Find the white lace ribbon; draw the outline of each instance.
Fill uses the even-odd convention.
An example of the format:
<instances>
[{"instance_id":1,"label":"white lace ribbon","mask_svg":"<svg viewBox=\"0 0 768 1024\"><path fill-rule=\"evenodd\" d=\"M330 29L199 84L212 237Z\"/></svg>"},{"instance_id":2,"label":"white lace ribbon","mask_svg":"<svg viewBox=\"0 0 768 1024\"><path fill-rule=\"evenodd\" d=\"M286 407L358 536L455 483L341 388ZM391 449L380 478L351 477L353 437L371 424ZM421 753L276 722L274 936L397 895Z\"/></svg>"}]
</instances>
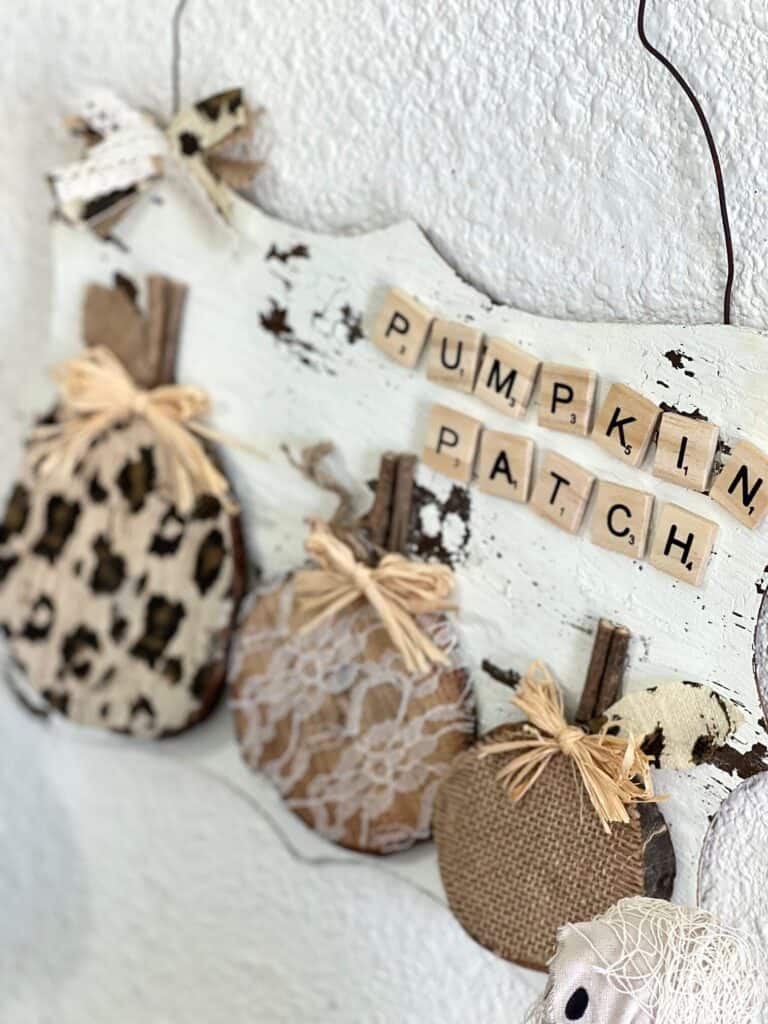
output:
<instances>
[{"instance_id":1,"label":"white lace ribbon","mask_svg":"<svg viewBox=\"0 0 768 1024\"><path fill-rule=\"evenodd\" d=\"M49 176L58 211L66 221L98 228L100 223L111 223L143 192L161 177L170 176L190 182L204 205L230 221L233 207L233 191L223 178L228 163L236 164L239 173L255 173L259 164L249 161L228 161L216 154L216 172L209 166L218 148L248 131L253 120L239 88L218 94L179 112L165 129L151 113L134 109L109 90L101 89L89 94L82 103L82 115L69 123L90 144L80 160L54 170Z\"/></svg>"}]
</instances>

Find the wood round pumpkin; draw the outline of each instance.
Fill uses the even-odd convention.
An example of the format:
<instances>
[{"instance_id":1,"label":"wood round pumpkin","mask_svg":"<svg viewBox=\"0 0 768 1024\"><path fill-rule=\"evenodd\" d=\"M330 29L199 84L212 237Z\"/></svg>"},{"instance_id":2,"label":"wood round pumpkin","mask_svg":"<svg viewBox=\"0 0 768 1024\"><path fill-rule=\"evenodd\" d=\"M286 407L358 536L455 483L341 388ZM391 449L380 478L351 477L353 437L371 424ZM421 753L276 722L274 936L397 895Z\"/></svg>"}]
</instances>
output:
<instances>
[{"instance_id":1,"label":"wood round pumpkin","mask_svg":"<svg viewBox=\"0 0 768 1024\"><path fill-rule=\"evenodd\" d=\"M178 733L205 718L223 691L230 647L247 570L239 522L214 494L200 493L190 510L182 513L173 502L174 457L145 417L137 413L116 419L95 434L71 470L40 471L38 449L27 449L0 527L0 622L19 675L17 687L22 695L32 694L77 723L152 738ZM83 309L83 337L86 345L108 349L136 386L147 391L173 382L186 287L159 275L147 278L146 312L139 303L137 285L118 275L113 286L93 285L87 289ZM74 413L63 404L47 420L48 425Z\"/></svg>"},{"instance_id":2,"label":"wood round pumpkin","mask_svg":"<svg viewBox=\"0 0 768 1024\"><path fill-rule=\"evenodd\" d=\"M59 712L79 723L150 738L180 732L204 718L216 703L225 682L228 650L244 585L245 562L239 524L213 495L201 495L189 514L181 515L159 486L161 457L152 428L138 418L106 432L86 455L72 476L41 477L28 454L0 526L0 622L24 685Z\"/></svg>"},{"instance_id":3,"label":"wood round pumpkin","mask_svg":"<svg viewBox=\"0 0 768 1024\"><path fill-rule=\"evenodd\" d=\"M254 769L264 771L278 788L287 805L311 827L341 845L363 852L384 854L404 849L430 835L434 796L453 759L473 741L475 727L471 689L459 659L455 632L445 615L419 616L419 625L450 658L450 667L434 667L421 674L410 674L375 611L363 599L308 633L300 632L303 620L294 607L292 578L275 589L259 598L241 630L232 695L236 728L244 759Z\"/></svg>"},{"instance_id":4,"label":"wood round pumpkin","mask_svg":"<svg viewBox=\"0 0 768 1024\"><path fill-rule=\"evenodd\" d=\"M526 967L543 971L555 951L558 929L570 921L590 920L624 897L642 895L668 899L671 895L675 874L674 852L664 818L653 803L629 806L630 823L605 832L589 800L572 759L557 753L522 800L513 802L496 776L510 755L478 756L480 744L458 756L441 786L435 804L434 829L441 875L451 909L470 936L498 955ZM486 735L481 742L498 742L514 738L522 726L505 724Z\"/></svg>"}]
</instances>

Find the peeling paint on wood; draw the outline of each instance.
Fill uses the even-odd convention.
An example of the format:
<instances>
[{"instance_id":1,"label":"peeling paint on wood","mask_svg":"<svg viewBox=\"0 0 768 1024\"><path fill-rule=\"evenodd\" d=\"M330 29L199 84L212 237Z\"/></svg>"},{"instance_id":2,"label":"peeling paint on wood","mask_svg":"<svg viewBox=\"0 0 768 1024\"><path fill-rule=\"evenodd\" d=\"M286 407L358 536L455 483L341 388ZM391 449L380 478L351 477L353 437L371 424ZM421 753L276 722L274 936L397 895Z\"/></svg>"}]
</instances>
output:
<instances>
[{"instance_id":1,"label":"peeling paint on wood","mask_svg":"<svg viewBox=\"0 0 768 1024\"><path fill-rule=\"evenodd\" d=\"M651 491L659 502L672 502L718 523L721 535L701 593L629 558L623 558L590 544L586 528L576 537L566 536L522 506L465 488L420 467L415 494L415 554L453 565L458 576L462 640L475 677L481 725L486 730L512 716L502 686L481 669L481 663L522 667L538 656L546 659L575 706L589 658L595 624L602 615L625 623L633 634L628 673L629 692L662 682L693 678L743 707L744 723L728 746L748 761L763 738L752 664L752 639L765 581L767 529L745 530L709 498L651 477L651 457L640 471L623 465L590 440L549 431L537 424L535 402L525 418L514 422L477 399L427 380L424 365L411 372L391 362L362 336L390 286L402 287L442 317L471 322L490 335L507 338L540 358L597 371L601 397L612 382L623 382L668 409L719 424L725 446L745 438L768 450L764 387L768 345L759 331L709 326L568 323L531 316L493 302L457 276L414 224L404 223L364 236L327 237L282 224L238 199L234 233L207 222L170 181L161 184L162 205L146 204L127 215L119 230L129 253L58 224L53 227L55 268L51 357L57 360L76 351L81 296L86 281L109 281L116 270L140 279L149 265L190 284L190 297L178 370L179 380L204 387L212 394L215 427L256 443L272 456L265 462L231 450L224 456L244 507L248 533L270 578L301 562L306 516L330 514L332 499L301 478L279 454L282 443L294 450L327 437L340 446L351 474L361 482L374 475L383 450L421 451L430 405L441 402L481 420L488 429L512 431L535 440L539 459L550 449L585 466L602 479ZM704 764L683 773L662 772L680 868L676 892L681 900L693 898L695 857L708 820L739 776L725 767L732 755L723 753L716 765ZM679 372L667 356L671 351L691 358ZM761 650L768 651L768 625L762 633Z\"/></svg>"}]
</instances>

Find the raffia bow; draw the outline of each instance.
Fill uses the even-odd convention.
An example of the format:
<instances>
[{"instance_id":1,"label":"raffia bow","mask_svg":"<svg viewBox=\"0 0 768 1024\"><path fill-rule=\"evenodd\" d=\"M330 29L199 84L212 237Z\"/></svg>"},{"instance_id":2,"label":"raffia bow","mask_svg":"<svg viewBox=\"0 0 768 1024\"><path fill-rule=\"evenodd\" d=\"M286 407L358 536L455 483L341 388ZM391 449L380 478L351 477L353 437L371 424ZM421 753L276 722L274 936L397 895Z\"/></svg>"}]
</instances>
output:
<instances>
[{"instance_id":1,"label":"raffia bow","mask_svg":"<svg viewBox=\"0 0 768 1024\"><path fill-rule=\"evenodd\" d=\"M107 90L96 91L84 101L83 115L68 122L73 131L87 143L89 149L81 160L52 172L49 178L59 212L69 223L85 223L105 235L142 193L163 176L170 175L191 181L203 201L230 222L234 205L232 189L245 187L261 165L258 161L235 159L222 154L222 149L251 134L256 115L250 111L239 88L217 94L179 112L165 128L152 114L134 109Z\"/></svg>"},{"instance_id":2,"label":"raffia bow","mask_svg":"<svg viewBox=\"0 0 768 1024\"><path fill-rule=\"evenodd\" d=\"M358 561L350 548L336 537L324 523L315 522L304 546L318 567L296 573L295 590L298 607L308 619L300 630L306 633L362 598L368 601L378 614L394 645L402 656L409 672L426 671L430 664L448 665L450 660L423 631L414 619L416 615L447 610L452 607L447 600L453 586L453 572L445 566L415 562L397 554L386 554L375 568Z\"/></svg>"},{"instance_id":3,"label":"raffia bow","mask_svg":"<svg viewBox=\"0 0 768 1024\"><path fill-rule=\"evenodd\" d=\"M199 437L232 444L232 440L198 422L196 418L208 414L210 406L208 395L199 388L174 385L162 386L149 390L139 388L119 360L106 348L94 346L81 355L60 365L53 374L61 392L61 418L55 423L39 425L33 432L31 439L40 472L70 474L96 438L120 420L133 416L140 416L151 426L166 457L173 499L181 512L190 511L198 494L214 494L228 511L235 512L237 507L231 498L227 479L214 465L200 441ZM238 447L248 447L236 442Z\"/></svg>"},{"instance_id":4,"label":"raffia bow","mask_svg":"<svg viewBox=\"0 0 768 1024\"><path fill-rule=\"evenodd\" d=\"M513 801L521 800L540 777L553 757L559 753L572 758L592 804L605 830L610 831L610 822L629 823L627 805L639 802L656 802L648 757L639 749L634 739L609 735L606 726L597 734L586 733L566 721L562 695L546 666L535 661L527 671L512 702L528 716L528 723L522 727L527 738L485 743L479 753L480 758L504 754L513 755L497 775Z\"/></svg>"}]
</instances>

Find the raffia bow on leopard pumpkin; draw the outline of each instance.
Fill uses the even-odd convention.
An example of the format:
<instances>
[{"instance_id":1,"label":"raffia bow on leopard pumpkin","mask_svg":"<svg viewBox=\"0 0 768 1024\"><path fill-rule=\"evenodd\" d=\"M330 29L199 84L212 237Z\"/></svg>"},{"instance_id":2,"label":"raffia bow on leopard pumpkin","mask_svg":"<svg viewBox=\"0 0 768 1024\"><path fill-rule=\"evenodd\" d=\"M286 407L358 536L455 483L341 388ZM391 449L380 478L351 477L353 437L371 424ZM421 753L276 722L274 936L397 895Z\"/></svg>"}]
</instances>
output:
<instances>
[{"instance_id":1,"label":"raffia bow on leopard pumpkin","mask_svg":"<svg viewBox=\"0 0 768 1024\"><path fill-rule=\"evenodd\" d=\"M235 619L244 584L245 564L239 524L229 484L204 438L214 434L197 419L208 411L208 397L199 390L173 384L173 368L186 288L156 276L148 281L148 314L141 312L133 285L122 277L112 289L94 284L87 292L84 315L85 342L91 347L59 369L60 400L53 413L34 428L0 530L0 618L15 666L14 686L27 698L85 724L152 738L178 732L206 717L222 691Z\"/></svg>"},{"instance_id":2,"label":"raffia bow on leopard pumpkin","mask_svg":"<svg viewBox=\"0 0 768 1024\"><path fill-rule=\"evenodd\" d=\"M85 142L86 151L81 159L48 175L59 215L72 224L85 224L101 235L106 235L143 193L166 175L190 184L202 203L229 222L234 208L234 189L246 188L262 162L230 155L234 146L249 139L260 111L250 111L240 89L231 89L212 96L178 112L166 127L152 114L134 109L105 88L85 97L82 114L67 122L74 134Z\"/></svg>"},{"instance_id":3,"label":"raffia bow on leopard pumpkin","mask_svg":"<svg viewBox=\"0 0 768 1024\"><path fill-rule=\"evenodd\" d=\"M447 614L454 576L447 566L423 564L406 557L415 459L387 455L382 461L372 513L356 523L340 517L331 526L314 523L305 547L315 565L297 571L262 594L241 628L232 698L238 736L246 763L270 776L289 807L312 827L335 842L364 852L387 853L403 849L430 835L434 794L454 755L472 742L474 717L467 674L461 665L456 632Z\"/></svg>"}]
</instances>

